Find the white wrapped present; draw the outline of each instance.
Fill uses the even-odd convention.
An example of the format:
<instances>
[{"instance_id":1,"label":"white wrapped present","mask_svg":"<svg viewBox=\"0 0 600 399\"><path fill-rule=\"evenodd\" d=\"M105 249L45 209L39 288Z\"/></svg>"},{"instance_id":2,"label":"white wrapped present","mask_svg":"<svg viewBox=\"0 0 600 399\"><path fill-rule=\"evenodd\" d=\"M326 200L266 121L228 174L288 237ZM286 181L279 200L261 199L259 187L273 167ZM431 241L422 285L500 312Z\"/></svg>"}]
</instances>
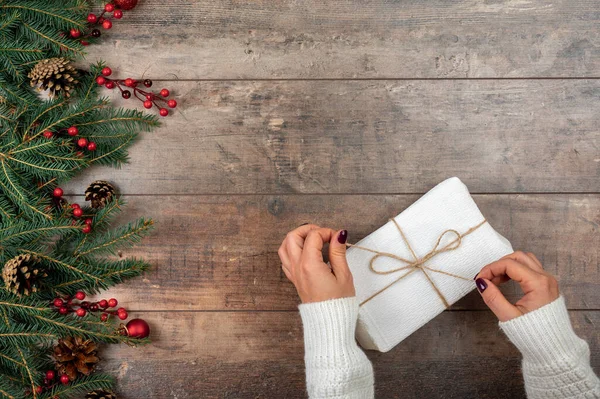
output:
<instances>
[{"instance_id":1,"label":"white wrapped present","mask_svg":"<svg viewBox=\"0 0 600 399\"><path fill-rule=\"evenodd\" d=\"M474 277L484 266L512 252L512 245L487 222L470 195L467 187L455 176L439 184L389 222L348 249L347 259L354 278L357 296L361 304L356 334L358 342L365 348L386 352L475 288Z\"/></svg>"}]
</instances>

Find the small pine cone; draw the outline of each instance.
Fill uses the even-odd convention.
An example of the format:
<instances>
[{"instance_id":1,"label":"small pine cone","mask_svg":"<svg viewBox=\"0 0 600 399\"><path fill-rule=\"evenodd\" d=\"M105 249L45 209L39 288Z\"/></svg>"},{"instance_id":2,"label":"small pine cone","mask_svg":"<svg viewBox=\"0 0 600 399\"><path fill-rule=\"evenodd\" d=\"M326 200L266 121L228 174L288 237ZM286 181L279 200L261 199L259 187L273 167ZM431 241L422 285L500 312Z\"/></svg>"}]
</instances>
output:
<instances>
[{"instance_id":1,"label":"small pine cone","mask_svg":"<svg viewBox=\"0 0 600 399\"><path fill-rule=\"evenodd\" d=\"M91 206L94 208L103 208L112 198L115 194L115 189L109 182L105 181L98 180L91 183L88 187L85 192L85 201L91 201Z\"/></svg>"},{"instance_id":2,"label":"small pine cone","mask_svg":"<svg viewBox=\"0 0 600 399\"><path fill-rule=\"evenodd\" d=\"M6 289L14 294L27 296L38 291L40 287L41 280L48 276L45 270L39 263L39 259L33 255L27 254L21 254L11 259L5 263L2 272L2 276Z\"/></svg>"},{"instance_id":3,"label":"small pine cone","mask_svg":"<svg viewBox=\"0 0 600 399\"><path fill-rule=\"evenodd\" d=\"M51 98L61 93L68 97L76 84L79 83L77 79L78 72L71 64L69 60L65 58L50 58L39 61L29 73L30 83L32 87L38 86L42 90L48 90Z\"/></svg>"},{"instance_id":4,"label":"small pine cone","mask_svg":"<svg viewBox=\"0 0 600 399\"><path fill-rule=\"evenodd\" d=\"M89 375L95 370L95 366L100 360L97 356L97 350L95 342L78 337L69 337L59 340L53 351L53 355L56 365L57 370L61 375L66 373L71 381L75 380L80 374Z\"/></svg>"},{"instance_id":5,"label":"small pine cone","mask_svg":"<svg viewBox=\"0 0 600 399\"><path fill-rule=\"evenodd\" d=\"M85 399L117 399L117 396L113 393L109 391L103 390L95 390L86 394Z\"/></svg>"}]
</instances>

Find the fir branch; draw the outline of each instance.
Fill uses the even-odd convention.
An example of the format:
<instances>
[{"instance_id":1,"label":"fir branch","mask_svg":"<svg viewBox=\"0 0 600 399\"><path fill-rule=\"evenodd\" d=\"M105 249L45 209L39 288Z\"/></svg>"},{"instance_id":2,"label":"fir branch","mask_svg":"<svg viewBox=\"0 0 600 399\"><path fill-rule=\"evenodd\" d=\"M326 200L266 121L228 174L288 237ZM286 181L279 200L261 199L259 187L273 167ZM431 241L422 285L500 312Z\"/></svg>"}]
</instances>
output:
<instances>
[{"instance_id":1,"label":"fir branch","mask_svg":"<svg viewBox=\"0 0 600 399\"><path fill-rule=\"evenodd\" d=\"M76 250L74 254L76 258L85 257L92 255L104 254L115 255L117 250L124 247L133 245L138 242L149 233L153 226L153 221L142 218L135 222L122 227L114 231L110 231L103 236L97 237L95 240L89 241Z\"/></svg>"}]
</instances>

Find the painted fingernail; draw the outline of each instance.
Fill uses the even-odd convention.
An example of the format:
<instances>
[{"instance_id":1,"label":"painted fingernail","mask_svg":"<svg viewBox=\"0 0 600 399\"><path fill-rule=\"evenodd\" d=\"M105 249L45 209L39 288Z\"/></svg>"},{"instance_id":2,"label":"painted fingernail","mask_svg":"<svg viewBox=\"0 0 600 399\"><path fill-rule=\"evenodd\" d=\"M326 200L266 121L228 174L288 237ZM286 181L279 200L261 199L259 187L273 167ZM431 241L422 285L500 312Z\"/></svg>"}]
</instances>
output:
<instances>
[{"instance_id":1,"label":"painted fingernail","mask_svg":"<svg viewBox=\"0 0 600 399\"><path fill-rule=\"evenodd\" d=\"M483 279L479 278L475 280L476 284L476 285L479 292L481 293L487 288L487 284Z\"/></svg>"},{"instance_id":2,"label":"painted fingernail","mask_svg":"<svg viewBox=\"0 0 600 399\"><path fill-rule=\"evenodd\" d=\"M348 233L347 230L343 230L339 233L338 238L338 242L341 244L345 244L347 240Z\"/></svg>"},{"instance_id":3,"label":"painted fingernail","mask_svg":"<svg viewBox=\"0 0 600 399\"><path fill-rule=\"evenodd\" d=\"M476 280L478 275L480 274L478 272L473 279Z\"/></svg>"}]
</instances>

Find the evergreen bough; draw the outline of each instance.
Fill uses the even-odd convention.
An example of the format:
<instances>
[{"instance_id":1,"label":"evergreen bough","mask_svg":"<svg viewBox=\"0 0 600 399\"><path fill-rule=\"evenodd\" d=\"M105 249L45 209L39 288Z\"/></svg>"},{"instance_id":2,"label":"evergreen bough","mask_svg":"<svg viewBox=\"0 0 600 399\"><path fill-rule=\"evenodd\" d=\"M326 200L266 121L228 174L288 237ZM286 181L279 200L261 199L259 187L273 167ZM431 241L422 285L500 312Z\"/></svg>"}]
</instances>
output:
<instances>
[{"instance_id":1,"label":"evergreen bough","mask_svg":"<svg viewBox=\"0 0 600 399\"><path fill-rule=\"evenodd\" d=\"M79 336L101 343L119 343L132 339L115 334L115 326L108 322L102 322L93 312L81 318L72 314L61 315L50 305L54 297L74 294L79 290L92 294L142 273L149 265L142 260L133 258L120 259L114 256L119 248L131 246L149 231L153 222L144 218L112 230L110 221L121 211L123 201L115 197L99 210L83 207L84 215L93 219L92 233L82 234L82 221L74 224L71 209L59 205L52 197L53 189L94 164L118 166L127 161L127 150L141 131L147 131L157 125L156 118L139 111L112 107L107 99L99 96L95 80L104 64L91 65L89 71L79 71L79 83L69 99L63 96L43 100L30 85L26 75L41 60L53 57L62 57L74 61L82 59L85 50L79 41L69 37L68 32L72 27L84 32L91 4L84 0L0 0L0 268L9 260L21 254L33 254L47 273L42 289L29 295L15 295L0 284L0 398L61 398L82 397L86 392L112 388L114 381L111 376L100 373L80 377L66 385L59 384L39 395L35 388L43 385L45 370L54 369L50 350L59 338ZM49 139L43 136L45 130L56 132L77 125L81 135L98 144L96 151L79 154L71 136L57 134Z\"/></svg>"}]
</instances>

